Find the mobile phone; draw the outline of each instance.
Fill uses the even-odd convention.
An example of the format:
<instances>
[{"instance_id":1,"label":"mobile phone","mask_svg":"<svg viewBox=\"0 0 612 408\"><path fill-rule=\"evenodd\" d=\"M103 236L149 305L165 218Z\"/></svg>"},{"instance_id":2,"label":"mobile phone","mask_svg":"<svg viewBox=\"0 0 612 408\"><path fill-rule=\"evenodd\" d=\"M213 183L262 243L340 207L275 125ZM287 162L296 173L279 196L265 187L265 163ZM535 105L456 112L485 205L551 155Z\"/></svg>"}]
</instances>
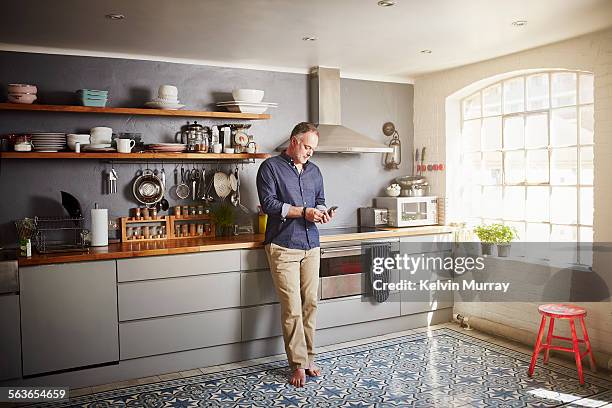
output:
<instances>
[{"instance_id":1,"label":"mobile phone","mask_svg":"<svg viewBox=\"0 0 612 408\"><path fill-rule=\"evenodd\" d=\"M334 206L330 207L327 211L328 215L331 215L331 212L337 210L338 208L337 206Z\"/></svg>"}]
</instances>

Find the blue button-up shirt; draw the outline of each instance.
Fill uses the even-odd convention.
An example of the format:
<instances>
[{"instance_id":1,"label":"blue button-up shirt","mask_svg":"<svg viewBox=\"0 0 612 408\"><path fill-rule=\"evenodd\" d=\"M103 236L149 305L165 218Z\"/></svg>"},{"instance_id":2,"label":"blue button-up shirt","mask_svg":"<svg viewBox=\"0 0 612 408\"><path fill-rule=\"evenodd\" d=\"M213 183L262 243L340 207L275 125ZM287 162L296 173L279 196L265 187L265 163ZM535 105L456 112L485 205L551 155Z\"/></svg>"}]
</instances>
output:
<instances>
[{"instance_id":1,"label":"blue button-up shirt","mask_svg":"<svg viewBox=\"0 0 612 408\"><path fill-rule=\"evenodd\" d=\"M316 224L308 221L303 218L286 218L290 206L325 209L324 191L322 174L317 166L308 160L300 173L290 157L283 152L279 155L269 158L262 163L257 173L257 186L259 199L264 213L268 214L264 244L272 243L286 248L307 250L320 246L319 239L319 234Z\"/></svg>"}]
</instances>

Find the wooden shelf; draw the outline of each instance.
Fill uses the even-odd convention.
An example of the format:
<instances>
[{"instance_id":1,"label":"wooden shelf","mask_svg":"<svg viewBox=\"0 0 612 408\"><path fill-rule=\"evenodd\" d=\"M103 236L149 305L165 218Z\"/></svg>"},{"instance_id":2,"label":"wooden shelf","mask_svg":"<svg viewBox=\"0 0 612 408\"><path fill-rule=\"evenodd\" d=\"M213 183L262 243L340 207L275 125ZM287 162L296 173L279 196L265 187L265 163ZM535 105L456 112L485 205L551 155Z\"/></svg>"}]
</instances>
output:
<instances>
[{"instance_id":1,"label":"wooden shelf","mask_svg":"<svg viewBox=\"0 0 612 408\"><path fill-rule=\"evenodd\" d=\"M222 112L195 111L191 110L170 110L139 108L90 107L82 106L60 105L24 104L0 103L0 110L27 111L62 112L83 113L91 113L114 114L132 115L155 116L194 117L221 119L258 120L263 120L270 119L272 115L266 114L250 114L244 113Z\"/></svg>"},{"instance_id":2,"label":"wooden shelf","mask_svg":"<svg viewBox=\"0 0 612 408\"><path fill-rule=\"evenodd\" d=\"M132 153L107 153L103 152L95 153L55 152L0 152L0 158L5 159L97 159L120 160L139 160L143 159L166 160L202 160L206 159L211 160L234 160L257 159L265 159L272 156L266 153L257 153L251 154L247 153L231 154L219 153L221 154L211 153L162 153L154 152Z\"/></svg>"}]
</instances>

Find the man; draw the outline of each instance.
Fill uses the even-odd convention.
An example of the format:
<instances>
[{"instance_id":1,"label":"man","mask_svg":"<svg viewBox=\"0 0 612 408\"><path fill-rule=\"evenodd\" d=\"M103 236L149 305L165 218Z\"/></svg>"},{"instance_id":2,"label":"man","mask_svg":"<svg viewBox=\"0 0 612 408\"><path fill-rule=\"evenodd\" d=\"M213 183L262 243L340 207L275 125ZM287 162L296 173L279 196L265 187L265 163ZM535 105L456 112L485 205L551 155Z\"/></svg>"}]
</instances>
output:
<instances>
[{"instance_id":1,"label":"man","mask_svg":"<svg viewBox=\"0 0 612 408\"><path fill-rule=\"evenodd\" d=\"M286 353L292 373L289 383L297 387L304 387L306 376L320 376L320 370L314 363L314 336L315 332L320 254L319 234L316 223L328 223L335 214L332 210L329 214L326 209L322 176L318 167L309 160L317 147L319 134L315 126L309 123L303 122L295 126L291 134L289 146L279 155L265 160L259 168L257 179L258 196L263 210L268 216L264 243L272 276L281 306L281 321Z\"/></svg>"}]
</instances>

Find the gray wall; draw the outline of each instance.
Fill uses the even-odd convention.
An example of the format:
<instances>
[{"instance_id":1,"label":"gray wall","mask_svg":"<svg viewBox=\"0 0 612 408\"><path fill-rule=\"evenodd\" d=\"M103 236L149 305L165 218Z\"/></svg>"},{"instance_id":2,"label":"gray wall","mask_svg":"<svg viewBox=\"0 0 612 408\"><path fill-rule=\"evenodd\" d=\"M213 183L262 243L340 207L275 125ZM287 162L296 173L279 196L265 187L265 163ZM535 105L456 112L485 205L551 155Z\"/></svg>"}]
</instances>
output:
<instances>
[{"instance_id":1,"label":"gray wall","mask_svg":"<svg viewBox=\"0 0 612 408\"><path fill-rule=\"evenodd\" d=\"M306 75L263 71L120 59L0 52L0 94L6 95L6 84L20 82L37 84L39 91L37 103L74 104L74 90L81 88L108 89L110 96L109 107L139 107L155 96L159 84L173 84L179 87L179 99L191 110L214 110L214 101L231 100L231 89L238 87L265 89L265 101L277 102L279 107L270 111L273 119L266 121L253 121L252 132L262 151L270 151L286 139L295 123L308 119L308 79ZM388 141L381 132L382 123L393 120L402 138L404 159L400 171L388 171L383 168L381 154L343 155L315 154L313 161L320 166L324 175L327 203L340 206L337 218L329 227L357 225L356 208L371 205L371 198L381 194L393 177L410 173L413 142L413 85L342 79L342 124L380 141ZM96 201L101 208L108 208L111 217L125 216L137 204L130 191L135 171L147 165L114 162L119 175L118 195L103 195L103 174L110 164L95 160L6 160L0 162L0 245L14 244L16 237L12 220L35 215L62 215L59 190L69 191L80 199L86 214ZM172 141L174 134L187 119L95 114L39 113L0 111L0 134L41 131L84 132L95 126L110 126L116 132L128 131L141 132L146 143ZM259 162L243 166L241 191L244 204L254 212L258 203L254 181ZM209 126L240 121L203 119L199 122ZM168 173L175 168L175 163L164 162L164 167ZM160 162L150 162L148 166L160 168ZM168 196L171 206L176 200ZM212 169L216 164L208 164L207 168Z\"/></svg>"}]
</instances>

